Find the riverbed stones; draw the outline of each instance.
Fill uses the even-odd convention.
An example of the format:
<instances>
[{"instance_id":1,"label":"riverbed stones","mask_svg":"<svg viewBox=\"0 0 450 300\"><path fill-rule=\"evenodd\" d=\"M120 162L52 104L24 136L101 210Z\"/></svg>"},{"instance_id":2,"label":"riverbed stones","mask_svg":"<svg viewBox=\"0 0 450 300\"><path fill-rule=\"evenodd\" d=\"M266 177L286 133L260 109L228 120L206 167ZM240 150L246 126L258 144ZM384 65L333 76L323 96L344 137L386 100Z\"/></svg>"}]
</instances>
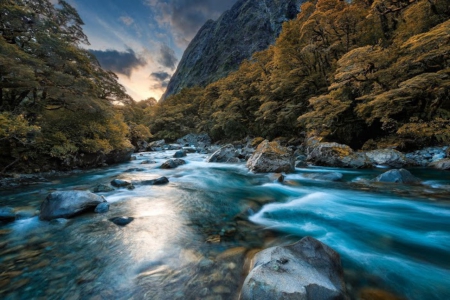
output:
<instances>
[{"instance_id":1,"label":"riverbed stones","mask_svg":"<svg viewBox=\"0 0 450 300\"><path fill-rule=\"evenodd\" d=\"M14 222L16 218L16 215L14 209L10 207L0 207L0 224Z\"/></svg>"},{"instance_id":2,"label":"riverbed stones","mask_svg":"<svg viewBox=\"0 0 450 300\"><path fill-rule=\"evenodd\" d=\"M204 134L189 134L177 140L177 143L188 147L192 146L196 148L209 147L211 144L211 139L207 134L203 133Z\"/></svg>"},{"instance_id":3,"label":"riverbed stones","mask_svg":"<svg viewBox=\"0 0 450 300\"><path fill-rule=\"evenodd\" d=\"M93 211L98 204L106 201L103 197L87 191L57 191L49 194L42 204L41 206L39 218L42 220L50 220L58 218L69 218L86 211Z\"/></svg>"},{"instance_id":4,"label":"riverbed stones","mask_svg":"<svg viewBox=\"0 0 450 300\"><path fill-rule=\"evenodd\" d=\"M447 159L443 159L430 163L429 166L436 169L445 170L450 170L450 159L446 158Z\"/></svg>"},{"instance_id":5,"label":"riverbed stones","mask_svg":"<svg viewBox=\"0 0 450 300\"><path fill-rule=\"evenodd\" d=\"M291 245L274 247L263 250L255 255L253 267L246 278L242 288L241 295L241 300L273 299L347 299L345 284L343 278L343 271L339 254L326 245L311 237L306 237L296 243Z\"/></svg>"},{"instance_id":6,"label":"riverbed stones","mask_svg":"<svg viewBox=\"0 0 450 300\"><path fill-rule=\"evenodd\" d=\"M373 180L377 182L396 183L402 183L409 184L420 183L420 179L412 175L408 170L402 169L394 169L386 172L380 175Z\"/></svg>"},{"instance_id":7,"label":"riverbed stones","mask_svg":"<svg viewBox=\"0 0 450 300\"><path fill-rule=\"evenodd\" d=\"M116 217L109 219L110 221L119 226L125 226L132 222L134 219L133 217L119 216L121 217Z\"/></svg>"},{"instance_id":8,"label":"riverbed stones","mask_svg":"<svg viewBox=\"0 0 450 300\"><path fill-rule=\"evenodd\" d=\"M216 162L221 163L235 163L240 161L237 157L237 152L235 148L232 144L228 144L215 151L207 160L208 163Z\"/></svg>"},{"instance_id":9,"label":"riverbed stones","mask_svg":"<svg viewBox=\"0 0 450 300\"><path fill-rule=\"evenodd\" d=\"M407 157L402 153L394 149L380 149L366 152L367 157L371 160L374 165L378 165L396 168L400 168L410 164L411 161L407 159Z\"/></svg>"},{"instance_id":10,"label":"riverbed stones","mask_svg":"<svg viewBox=\"0 0 450 300\"><path fill-rule=\"evenodd\" d=\"M176 158L174 159L170 159L164 162L161 166L162 169L173 169L178 167L179 166L186 164L186 162L185 161L181 159Z\"/></svg>"},{"instance_id":11,"label":"riverbed stones","mask_svg":"<svg viewBox=\"0 0 450 300\"><path fill-rule=\"evenodd\" d=\"M166 144L164 139L156 141L155 141L148 144L147 150L150 151L162 151L165 144Z\"/></svg>"},{"instance_id":12,"label":"riverbed stones","mask_svg":"<svg viewBox=\"0 0 450 300\"><path fill-rule=\"evenodd\" d=\"M267 140L265 140L259 144L256 150L247 162L247 167L252 171L256 173L268 173L273 172L277 173L284 172L289 173L295 171L295 158L293 152L287 148L282 146L277 142L270 142Z\"/></svg>"}]
</instances>

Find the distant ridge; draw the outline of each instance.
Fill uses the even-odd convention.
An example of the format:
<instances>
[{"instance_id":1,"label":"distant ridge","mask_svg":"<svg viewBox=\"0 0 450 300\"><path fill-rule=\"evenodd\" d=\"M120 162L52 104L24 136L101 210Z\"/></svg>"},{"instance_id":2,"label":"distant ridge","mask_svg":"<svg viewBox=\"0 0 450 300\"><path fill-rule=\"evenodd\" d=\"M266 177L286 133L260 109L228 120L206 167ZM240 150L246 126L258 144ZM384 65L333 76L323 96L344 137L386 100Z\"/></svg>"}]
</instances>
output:
<instances>
[{"instance_id":1,"label":"distant ridge","mask_svg":"<svg viewBox=\"0 0 450 300\"><path fill-rule=\"evenodd\" d=\"M254 52L264 50L274 43L281 31L283 22L295 18L299 11L300 4L306 0L239 0L231 9L223 13L217 21L208 20L200 29L185 51L176 71L172 77L165 92L161 98L162 101L171 95L176 94L186 87L204 86L221 78L236 70L242 61L251 57Z\"/></svg>"}]
</instances>

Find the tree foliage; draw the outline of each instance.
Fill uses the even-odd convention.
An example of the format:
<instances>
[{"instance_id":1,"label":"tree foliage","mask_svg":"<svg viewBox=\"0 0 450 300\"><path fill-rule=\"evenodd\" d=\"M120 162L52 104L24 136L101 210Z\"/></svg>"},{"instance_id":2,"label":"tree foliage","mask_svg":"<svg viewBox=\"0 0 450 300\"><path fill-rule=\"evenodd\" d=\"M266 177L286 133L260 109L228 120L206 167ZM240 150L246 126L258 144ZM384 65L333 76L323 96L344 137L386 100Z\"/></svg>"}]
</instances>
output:
<instances>
[{"instance_id":1,"label":"tree foliage","mask_svg":"<svg viewBox=\"0 0 450 300\"><path fill-rule=\"evenodd\" d=\"M214 139L238 139L250 135L268 138L316 136L326 140L346 143L356 148L376 147L377 143L406 148L416 147L439 143L450 143L448 127L450 104L449 98L450 6L447 0L355 0L350 2L335 0L313 0L303 4L296 19L284 23L282 32L274 45L264 51L254 54L252 59L243 63L239 70L203 89L197 88L184 91L156 105L150 126L155 135L176 137L183 133L194 130L208 132Z\"/></svg>"},{"instance_id":2,"label":"tree foliage","mask_svg":"<svg viewBox=\"0 0 450 300\"><path fill-rule=\"evenodd\" d=\"M115 74L102 69L94 56L79 46L89 42L82 30L83 22L75 9L65 1L60 1L55 7L49 0L0 0L0 132L1 146L0 165L7 166L14 162L27 170L34 165L39 168L53 160L59 161L80 153L108 153L114 150L124 149L130 146L127 137L129 130L123 119L113 105L120 103L129 106L133 101L118 82Z\"/></svg>"}]
</instances>

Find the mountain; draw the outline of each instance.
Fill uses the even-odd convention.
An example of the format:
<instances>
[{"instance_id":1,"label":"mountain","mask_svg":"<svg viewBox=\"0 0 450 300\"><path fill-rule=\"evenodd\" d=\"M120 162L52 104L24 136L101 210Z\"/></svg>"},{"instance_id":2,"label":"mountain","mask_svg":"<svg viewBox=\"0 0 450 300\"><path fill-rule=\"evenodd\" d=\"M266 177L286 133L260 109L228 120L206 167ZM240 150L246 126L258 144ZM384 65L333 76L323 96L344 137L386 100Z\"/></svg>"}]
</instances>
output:
<instances>
[{"instance_id":1,"label":"mountain","mask_svg":"<svg viewBox=\"0 0 450 300\"><path fill-rule=\"evenodd\" d=\"M295 18L299 11L300 4L305 0L239 0L231 9L223 13L217 21L208 20L202 27L186 49L176 71L170 81L162 100L181 91L184 87L204 86L226 76L231 72L237 70L242 61L251 57L254 52L264 50L274 43L281 31L283 22Z\"/></svg>"}]
</instances>

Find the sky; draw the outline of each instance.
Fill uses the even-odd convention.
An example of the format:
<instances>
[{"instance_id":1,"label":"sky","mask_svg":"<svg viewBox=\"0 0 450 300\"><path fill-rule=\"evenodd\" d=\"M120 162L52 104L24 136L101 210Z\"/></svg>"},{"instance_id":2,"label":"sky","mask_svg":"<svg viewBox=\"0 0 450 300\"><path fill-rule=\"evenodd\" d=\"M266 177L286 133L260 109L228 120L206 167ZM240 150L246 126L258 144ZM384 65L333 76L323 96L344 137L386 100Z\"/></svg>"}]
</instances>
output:
<instances>
[{"instance_id":1,"label":"sky","mask_svg":"<svg viewBox=\"0 0 450 300\"><path fill-rule=\"evenodd\" d=\"M85 24L83 28L84 32L88 37L90 44L81 46L88 49L96 55L102 67L112 71L118 75L120 83L125 86L129 95L137 101L153 97L158 100L165 90L169 80L182 56L183 52L200 27L209 19L215 20L226 10L230 8L238 0L66 0L75 7ZM59 0L50 0L55 4Z\"/></svg>"}]
</instances>

